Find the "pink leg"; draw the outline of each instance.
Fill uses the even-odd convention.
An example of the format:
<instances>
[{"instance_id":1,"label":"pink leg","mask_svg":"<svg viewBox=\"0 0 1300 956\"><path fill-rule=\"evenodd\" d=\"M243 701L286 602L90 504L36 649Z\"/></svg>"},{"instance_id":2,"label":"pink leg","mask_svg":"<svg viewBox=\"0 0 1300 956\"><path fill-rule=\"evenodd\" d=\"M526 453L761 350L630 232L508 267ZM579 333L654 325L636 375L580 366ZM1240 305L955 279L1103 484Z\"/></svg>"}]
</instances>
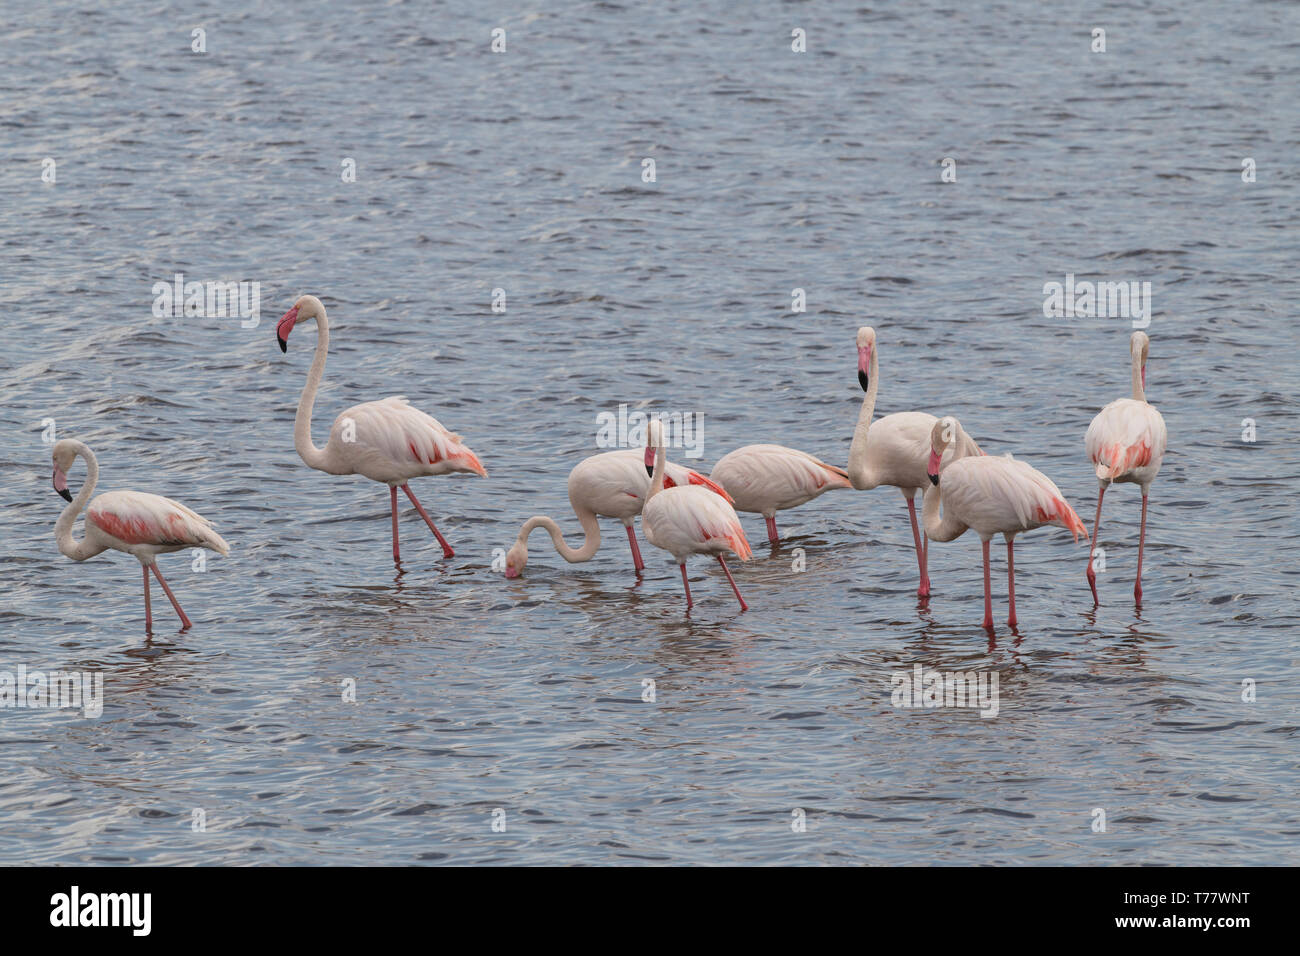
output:
<instances>
[{"instance_id":1,"label":"pink leg","mask_svg":"<svg viewBox=\"0 0 1300 956\"><path fill-rule=\"evenodd\" d=\"M400 563L399 537L398 530L397 495L396 486L390 486L390 495L392 518L392 530L393 556L395 563Z\"/></svg>"},{"instance_id":2,"label":"pink leg","mask_svg":"<svg viewBox=\"0 0 1300 956\"><path fill-rule=\"evenodd\" d=\"M637 574L644 572L644 566L633 526L629 524L626 528L634 562L634 567Z\"/></svg>"},{"instance_id":3,"label":"pink leg","mask_svg":"<svg viewBox=\"0 0 1300 956\"><path fill-rule=\"evenodd\" d=\"M1013 628L1017 625L1015 606L1014 573L1014 564L1013 541L1009 538L1007 542L1008 576L1009 614L1008 625Z\"/></svg>"},{"instance_id":4,"label":"pink leg","mask_svg":"<svg viewBox=\"0 0 1300 956\"><path fill-rule=\"evenodd\" d=\"M908 498L907 502L920 574L920 583L917 594L922 597L928 597L930 593L930 583L928 578L927 555L923 548L921 537L916 515L914 499Z\"/></svg>"},{"instance_id":5,"label":"pink leg","mask_svg":"<svg viewBox=\"0 0 1300 956\"><path fill-rule=\"evenodd\" d=\"M146 634L150 634L152 630L150 588L150 580L148 566L142 565L146 616Z\"/></svg>"},{"instance_id":6,"label":"pink leg","mask_svg":"<svg viewBox=\"0 0 1300 956\"><path fill-rule=\"evenodd\" d=\"M192 623L185 614L161 573L155 562L150 566L181 620L184 629L192 628Z\"/></svg>"},{"instance_id":7,"label":"pink leg","mask_svg":"<svg viewBox=\"0 0 1300 956\"><path fill-rule=\"evenodd\" d=\"M402 488L413 503L418 512L428 525L443 549L444 558L450 558L454 556L454 551L441 534L436 527L412 492L407 484L403 484Z\"/></svg>"},{"instance_id":8,"label":"pink leg","mask_svg":"<svg viewBox=\"0 0 1300 956\"><path fill-rule=\"evenodd\" d=\"M776 525L775 516L765 518L768 534L769 542L774 545L779 543L779 537Z\"/></svg>"},{"instance_id":9,"label":"pink leg","mask_svg":"<svg viewBox=\"0 0 1300 956\"><path fill-rule=\"evenodd\" d=\"M693 605L689 585L687 578L686 566L684 562L680 565L682 578L685 589L688 611Z\"/></svg>"},{"instance_id":10,"label":"pink leg","mask_svg":"<svg viewBox=\"0 0 1300 956\"><path fill-rule=\"evenodd\" d=\"M991 607L990 553L989 546L989 540L984 540L982 544L984 573L984 591L985 611L983 625L986 629L992 630L993 626Z\"/></svg>"},{"instance_id":11,"label":"pink leg","mask_svg":"<svg viewBox=\"0 0 1300 956\"><path fill-rule=\"evenodd\" d=\"M721 554L716 555L728 579L739 602L742 611L747 611L747 606L740 593L732 575Z\"/></svg>"},{"instance_id":12,"label":"pink leg","mask_svg":"<svg viewBox=\"0 0 1300 956\"><path fill-rule=\"evenodd\" d=\"M1148 499L1145 492L1142 497L1142 509L1137 574L1134 592L1136 602L1140 607L1142 598L1141 575L1143 558Z\"/></svg>"},{"instance_id":13,"label":"pink leg","mask_svg":"<svg viewBox=\"0 0 1300 956\"><path fill-rule=\"evenodd\" d=\"M1094 569L1094 553L1099 544L1099 525L1105 486L1101 485L1099 489L1097 508L1092 537L1090 544L1090 556L1086 572L1089 584L1094 597L1094 606L1099 605L1099 601L1096 588L1096 577Z\"/></svg>"}]
</instances>

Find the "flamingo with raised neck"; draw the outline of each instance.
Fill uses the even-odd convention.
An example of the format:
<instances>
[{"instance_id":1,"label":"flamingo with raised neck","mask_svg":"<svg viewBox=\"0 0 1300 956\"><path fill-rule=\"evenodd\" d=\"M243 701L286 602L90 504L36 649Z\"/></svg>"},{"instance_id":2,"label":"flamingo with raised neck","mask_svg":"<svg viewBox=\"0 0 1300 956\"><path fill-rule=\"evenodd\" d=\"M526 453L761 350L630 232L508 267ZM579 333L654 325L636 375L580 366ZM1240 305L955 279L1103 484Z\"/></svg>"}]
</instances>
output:
<instances>
[{"instance_id":1,"label":"flamingo with raised neck","mask_svg":"<svg viewBox=\"0 0 1300 956\"><path fill-rule=\"evenodd\" d=\"M295 448L305 463L316 470L335 475L359 474L390 486L394 562L400 562L397 503L398 487L406 494L443 549L444 558L454 557L454 552L409 487L410 478L469 472L487 478L487 473L475 454L437 420L409 405L404 397L393 397L352 406L335 419L325 448L316 448L311 437L311 420L315 398L324 372L329 345L329 323L324 305L314 296L302 295L277 323L276 334L281 351L287 352L287 341L295 326L314 319L318 329L314 356L296 413L294 432Z\"/></svg>"}]
</instances>

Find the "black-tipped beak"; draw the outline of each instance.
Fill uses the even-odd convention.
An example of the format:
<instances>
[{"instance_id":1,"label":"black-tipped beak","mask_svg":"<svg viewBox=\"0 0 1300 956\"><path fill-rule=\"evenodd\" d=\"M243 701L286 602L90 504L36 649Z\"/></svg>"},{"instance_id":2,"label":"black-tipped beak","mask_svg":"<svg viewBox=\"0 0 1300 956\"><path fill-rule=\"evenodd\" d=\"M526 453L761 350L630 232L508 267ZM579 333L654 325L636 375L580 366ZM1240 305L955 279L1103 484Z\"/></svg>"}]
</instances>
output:
<instances>
[{"instance_id":1,"label":"black-tipped beak","mask_svg":"<svg viewBox=\"0 0 1300 956\"><path fill-rule=\"evenodd\" d=\"M933 486L938 486L940 482L940 476L937 474L929 474L928 476L930 481Z\"/></svg>"},{"instance_id":2,"label":"black-tipped beak","mask_svg":"<svg viewBox=\"0 0 1300 956\"><path fill-rule=\"evenodd\" d=\"M58 493L62 497L67 501L70 502L73 500L73 496L68 489L64 488L65 489L56 489Z\"/></svg>"},{"instance_id":3,"label":"black-tipped beak","mask_svg":"<svg viewBox=\"0 0 1300 956\"><path fill-rule=\"evenodd\" d=\"M864 392L869 390L869 375L867 372L859 370L858 373L858 380L862 389Z\"/></svg>"},{"instance_id":4,"label":"black-tipped beak","mask_svg":"<svg viewBox=\"0 0 1300 956\"><path fill-rule=\"evenodd\" d=\"M653 466L649 465L645 465L645 469L648 477L653 478Z\"/></svg>"},{"instance_id":5,"label":"black-tipped beak","mask_svg":"<svg viewBox=\"0 0 1300 956\"><path fill-rule=\"evenodd\" d=\"M286 339L282 338L277 335L277 341L282 352L283 353L287 353L287 343Z\"/></svg>"}]
</instances>

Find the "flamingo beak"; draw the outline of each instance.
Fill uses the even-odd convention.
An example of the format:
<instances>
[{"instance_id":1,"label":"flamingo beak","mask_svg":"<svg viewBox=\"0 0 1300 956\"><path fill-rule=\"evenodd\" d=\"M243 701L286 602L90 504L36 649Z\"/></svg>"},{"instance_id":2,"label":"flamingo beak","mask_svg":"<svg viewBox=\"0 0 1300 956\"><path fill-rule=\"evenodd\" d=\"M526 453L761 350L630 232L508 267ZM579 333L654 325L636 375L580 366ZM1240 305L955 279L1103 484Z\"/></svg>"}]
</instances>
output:
<instances>
[{"instance_id":1,"label":"flamingo beak","mask_svg":"<svg viewBox=\"0 0 1300 956\"><path fill-rule=\"evenodd\" d=\"M505 577L508 579L513 579L519 577L519 571L515 568L511 566L507 566L505 570Z\"/></svg>"},{"instance_id":2,"label":"flamingo beak","mask_svg":"<svg viewBox=\"0 0 1300 956\"><path fill-rule=\"evenodd\" d=\"M67 487L67 476L56 464L54 467L52 484L55 491L63 497L66 501L71 502L73 497Z\"/></svg>"},{"instance_id":3,"label":"flamingo beak","mask_svg":"<svg viewBox=\"0 0 1300 956\"><path fill-rule=\"evenodd\" d=\"M653 477L653 473L655 460L655 448L647 446L645 450L644 461L646 472L649 477Z\"/></svg>"},{"instance_id":4,"label":"flamingo beak","mask_svg":"<svg viewBox=\"0 0 1300 956\"><path fill-rule=\"evenodd\" d=\"M282 353L287 353L287 339L297 320L299 309L296 305L284 314L277 324L276 330L277 340Z\"/></svg>"},{"instance_id":5,"label":"flamingo beak","mask_svg":"<svg viewBox=\"0 0 1300 956\"><path fill-rule=\"evenodd\" d=\"M858 348L858 378L860 385L864 392L868 390L869 386L869 372L871 352L870 346Z\"/></svg>"},{"instance_id":6,"label":"flamingo beak","mask_svg":"<svg viewBox=\"0 0 1300 956\"><path fill-rule=\"evenodd\" d=\"M940 454L936 452L932 449L928 462L927 473L930 481L933 486L938 486L940 479L939 475L941 458Z\"/></svg>"}]
</instances>

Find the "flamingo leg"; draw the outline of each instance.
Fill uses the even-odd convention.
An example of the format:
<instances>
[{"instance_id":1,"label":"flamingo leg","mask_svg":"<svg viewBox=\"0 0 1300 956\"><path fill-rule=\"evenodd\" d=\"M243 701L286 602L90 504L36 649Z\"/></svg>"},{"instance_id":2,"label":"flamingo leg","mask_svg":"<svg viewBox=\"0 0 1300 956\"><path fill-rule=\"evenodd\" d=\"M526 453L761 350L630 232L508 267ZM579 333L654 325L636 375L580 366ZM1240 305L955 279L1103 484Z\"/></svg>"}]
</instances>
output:
<instances>
[{"instance_id":1,"label":"flamingo leg","mask_svg":"<svg viewBox=\"0 0 1300 956\"><path fill-rule=\"evenodd\" d=\"M685 564L684 562L680 565L682 578L685 590L688 610L693 606Z\"/></svg>"},{"instance_id":2,"label":"flamingo leg","mask_svg":"<svg viewBox=\"0 0 1300 956\"><path fill-rule=\"evenodd\" d=\"M393 556L395 563L400 563L397 502L397 491L396 486L390 486L390 497L392 517L392 528Z\"/></svg>"},{"instance_id":3,"label":"flamingo leg","mask_svg":"<svg viewBox=\"0 0 1300 956\"><path fill-rule=\"evenodd\" d=\"M990 554L989 546L990 542L986 539L982 543L984 575L984 603L985 609L983 625L986 629L992 630L993 624L991 606Z\"/></svg>"},{"instance_id":4,"label":"flamingo leg","mask_svg":"<svg viewBox=\"0 0 1300 956\"><path fill-rule=\"evenodd\" d=\"M776 525L775 516L765 518L768 534L769 542L774 545L779 543L779 537Z\"/></svg>"},{"instance_id":5,"label":"flamingo leg","mask_svg":"<svg viewBox=\"0 0 1300 956\"><path fill-rule=\"evenodd\" d=\"M644 565L638 544L633 525L629 524L626 528L634 562L634 567L637 574L644 572Z\"/></svg>"},{"instance_id":6,"label":"flamingo leg","mask_svg":"<svg viewBox=\"0 0 1300 956\"><path fill-rule=\"evenodd\" d=\"M1007 542L1008 578L1009 612L1008 625L1013 628L1017 626L1017 621L1015 608L1014 563L1013 540L1008 538Z\"/></svg>"},{"instance_id":7,"label":"flamingo leg","mask_svg":"<svg viewBox=\"0 0 1300 956\"><path fill-rule=\"evenodd\" d=\"M402 484L402 488L433 533L443 549L444 558L450 558L454 556L454 551L441 534L412 492L407 484Z\"/></svg>"},{"instance_id":8,"label":"flamingo leg","mask_svg":"<svg viewBox=\"0 0 1300 956\"><path fill-rule=\"evenodd\" d=\"M1142 597L1141 576L1144 548L1145 532L1147 517L1148 496L1144 493L1142 497L1142 507L1137 575L1135 583L1134 594L1136 602L1140 607Z\"/></svg>"},{"instance_id":9,"label":"flamingo leg","mask_svg":"<svg viewBox=\"0 0 1300 956\"><path fill-rule=\"evenodd\" d=\"M148 566L142 565L143 576L144 596L146 615L146 634L150 634L152 630L150 587L150 580Z\"/></svg>"},{"instance_id":10,"label":"flamingo leg","mask_svg":"<svg viewBox=\"0 0 1300 956\"><path fill-rule=\"evenodd\" d=\"M741 610L745 612L748 608L722 555L720 553L717 558L728 579L739 602Z\"/></svg>"},{"instance_id":11,"label":"flamingo leg","mask_svg":"<svg viewBox=\"0 0 1300 956\"><path fill-rule=\"evenodd\" d=\"M1093 565L1095 552L1099 544L1099 525L1103 498L1106 485L1100 485L1099 490L1097 508L1092 537L1090 544L1090 555L1087 570L1087 578L1094 597L1094 606L1099 605L1099 601L1096 588L1096 577Z\"/></svg>"},{"instance_id":12,"label":"flamingo leg","mask_svg":"<svg viewBox=\"0 0 1300 956\"><path fill-rule=\"evenodd\" d=\"M908 497L907 502L917 557L920 581L917 593L919 597L928 597L930 593L930 583L928 577L928 546L923 550L921 537L916 515L914 499Z\"/></svg>"},{"instance_id":13,"label":"flamingo leg","mask_svg":"<svg viewBox=\"0 0 1300 956\"><path fill-rule=\"evenodd\" d=\"M155 563L150 566L167 596L175 609L183 625L182 629L187 629L192 627L192 623L186 615L166 582L156 564Z\"/></svg>"}]
</instances>

